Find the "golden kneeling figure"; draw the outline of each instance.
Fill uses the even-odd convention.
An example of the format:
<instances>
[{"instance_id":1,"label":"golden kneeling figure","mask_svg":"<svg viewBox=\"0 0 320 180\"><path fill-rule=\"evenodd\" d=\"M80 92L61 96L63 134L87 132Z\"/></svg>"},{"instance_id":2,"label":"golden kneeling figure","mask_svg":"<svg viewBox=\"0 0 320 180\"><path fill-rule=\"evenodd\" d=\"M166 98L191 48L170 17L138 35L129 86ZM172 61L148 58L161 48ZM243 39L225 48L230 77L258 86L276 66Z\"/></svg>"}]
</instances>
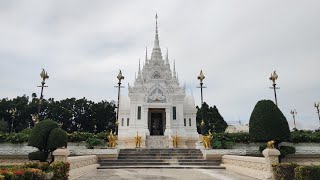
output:
<instances>
[{"instance_id":1,"label":"golden kneeling figure","mask_svg":"<svg viewBox=\"0 0 320 180\"><path fill-rule=\"evenodd\" d=\"M136 148L140 148L141 144L141 136L138 135L138 131L137 134L135 138L135 146Z\"/></svg>"},{"instance_id":2,"label":"golden kneeling figure","mask_svg":"<svg viewBox=\"0 0 320 180\"><path fill-rule=\"evenodd\" d=\"M205 149L209 149L211 146L212 135L210 131L210 129L208 135L204 135L203 138L203 142L202 140Z\"/></svg>"},{"instance_id":3,"label":"golden kneeling figure","mask_svg":"<svg viewBox=\"0 0 320 180\"><path fill-rule=\"evenodd\" d=\"M177 132L175 137L173 137L173 146L174 148L178 148L179 136L178 138Z\"/></svg>"},{"instance_id":4,"label":"golden kneeling figure","mask_svg":"<svg viewBox=\"0 0 320 180\"><path fill-rule=\"evenodd\" d=\"M267 148L272 149L276 148L275 147L274 145L275 141L273 140L269 141L267 143Z\"/></svg>"},{"instance_id":5,"label":"golden kneeling figure","mask_svg":"<svg viewBox=\"0 0 320 180\"><path fill-rule=\"evenodd\" d=\"M108 147L114 148L116 145L117 136L114 136L112 132L112 131L111 129L109 136L108 135L108 139L109 143L108 141Z\"/></svg>"}]
</instances>

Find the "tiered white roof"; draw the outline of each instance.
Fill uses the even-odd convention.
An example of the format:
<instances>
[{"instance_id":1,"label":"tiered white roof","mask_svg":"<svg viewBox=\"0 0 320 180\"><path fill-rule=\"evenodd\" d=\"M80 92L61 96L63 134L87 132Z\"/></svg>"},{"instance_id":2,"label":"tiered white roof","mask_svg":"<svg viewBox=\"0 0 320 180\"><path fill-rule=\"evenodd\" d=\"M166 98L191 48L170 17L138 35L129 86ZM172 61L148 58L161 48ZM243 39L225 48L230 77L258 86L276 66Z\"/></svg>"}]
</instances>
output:
<instances>
[{"instance_id":1,"label":"tiered white roof","mask_svg":"<svg viewBox=\"0 0 320 180\"><path fill-rule=\"evenodd\" d=\"M139 65L138 74L135 80L133 88L128 84L129 92L129 97L131 93L132 94L143 93L149 94L154 88L152 87L156 86L160 87L162 93L169 94L176 94L185 95L185 87L181 87L180 88L175 69L175 61L173 67L173 71L171 70L169 61L168 48L167 50L165 58L163 58L161 50L159 41L158 26L158 17L156 14L156 28L155 33L154 46L152 50L151 58L149 60L147 50L146 48L146 54L145 61L141 70L141 64L139 59Z\"/></svg>"}]
</instances>

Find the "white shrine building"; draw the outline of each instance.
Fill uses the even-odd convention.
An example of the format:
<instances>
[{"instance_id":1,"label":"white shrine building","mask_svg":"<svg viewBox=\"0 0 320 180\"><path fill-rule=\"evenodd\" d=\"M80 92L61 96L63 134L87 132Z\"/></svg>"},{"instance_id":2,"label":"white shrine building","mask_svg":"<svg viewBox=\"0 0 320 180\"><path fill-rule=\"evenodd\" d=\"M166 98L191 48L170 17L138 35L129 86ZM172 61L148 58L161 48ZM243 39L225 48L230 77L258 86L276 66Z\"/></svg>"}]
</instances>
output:
<instances>
[{"instance_id":1,"label":"white shrine building","mask_svg":"<svg viewBox=\"0 0 320 180\"><path fill-rule=\"evenodd\" d=\"M157 16L156 17L156 28L155 33L154 46L152 51L151 58L149 58L146 50L145 64L144 62L141 68L139 61L139 70L133 86L128 83L128 96L120 96L119 118L118 133L118 143L120 147L129 148L135 147L135 141L134 137L138 134L142 137L141 147L152 148L168 148L172 147L172 137L179 136L179 148L194 148L196 143L199 139L196 126L196 115L197 111L195 105L194 98L185 94L185 86L180 86L175 69L175 61L173 64L173 72L171 69L168 54L168 50L165 57L163 57L159 43L158 33Z\"/></svg>"}]
</instances>

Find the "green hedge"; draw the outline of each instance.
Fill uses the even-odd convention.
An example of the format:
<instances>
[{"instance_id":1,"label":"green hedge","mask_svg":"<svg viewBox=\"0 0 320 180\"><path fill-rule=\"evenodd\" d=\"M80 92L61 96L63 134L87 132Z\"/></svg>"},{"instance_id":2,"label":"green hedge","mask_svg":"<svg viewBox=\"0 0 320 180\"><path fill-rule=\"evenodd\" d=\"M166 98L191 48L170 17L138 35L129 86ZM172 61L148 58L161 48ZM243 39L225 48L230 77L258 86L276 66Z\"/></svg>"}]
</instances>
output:
<instances>
[{"instance_id":1,"label":"green hedge","mask_svg":"<svg viewBox=\"0 0 320 180\"><path fill-rule=\"evenodd\" d=\"M283 180L293 180L295 175L294 176L295 168L299 166L297 164L289 163L278 163L280 164L272 165L274 173L276 177L276 179Z\"/></svg>"},{"instance_id":2,"label":"green hedge","mask_svg":"<svg viewBox=\"0 0 320 180\"><path fill-rule=\"evenodd\" d=\"M320 168L319 164L318 166L313 165L311 166L302 166L292 163L278 163L280 164L272 165L272 166L275 173L275 179L284 180L319 180L320 178Z\"/></svg>"},{"instance_id":3,"label":"green hedge","mask_svg":"<svg viewBox=\"0 0 320 180\"><path fill-rule=\"evenodd\" d=\"M298 131L296 132L291 132L291 138L286 142L299 143L316 143L320 142L320 132L308 131ZM107 137L109 134L107 131L95 134L86 132L76 132L67 134L68 136L68 142L85 142L88 138L92 138L95 137L107 141ZM9 134L11 133L1 133L0 131L0 143L8 142L11 143L21 143L28 142L28 139L30 135L30 133L25 132L15 133ZM218 134L223 136L228 139L232 139L235 143L247 143L254 142L250 140L250 138L249 133L218 133ZM29 130L27 128L26 131L28 131ZM30 132L32 130L30 129L29 129Z\"/></svg>"},{"instance_id":4,"label":"green hedge","mask_svg":"<svg viewBox=\"0 0 320 180\"><path fill-rule=\"evenodd\" d=\"M96 134L92 133L84 132L76 132L67 134L68 138L68 142L84 142L89 138L93 138L93 137L107 141L107 138L109 134L109 132L105 131L106 132L101 132ZM26 133L27 132L13 133L1 133L0 131L0 143L23 143L28 142L28 140L30 136L30 132ZM25 130L28 131L33 129L28 129L30 130Z\"/></svg>"},{"instance_id":5,"label":"green hedge","mask_svg":"<svg viewBox=\"0 0 320 180\"><path fill-rule=\"evenodd\" d=\"M295 169L295 179L298 180L319 180L320 178L320 166L300 166L296 168Z\"/></svg>"}]
</instances>

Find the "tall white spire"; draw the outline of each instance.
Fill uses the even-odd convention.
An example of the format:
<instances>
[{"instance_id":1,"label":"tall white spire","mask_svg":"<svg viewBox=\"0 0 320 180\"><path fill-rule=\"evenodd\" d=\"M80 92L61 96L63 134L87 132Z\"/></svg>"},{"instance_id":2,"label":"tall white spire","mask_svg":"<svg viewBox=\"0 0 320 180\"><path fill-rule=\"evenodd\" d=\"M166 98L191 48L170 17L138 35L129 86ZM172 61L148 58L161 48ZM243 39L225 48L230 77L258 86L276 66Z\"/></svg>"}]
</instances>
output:
<instances>
[{"instance_id":1,"label":"tall white spire","mask_svg":"<svg viewBox=\"0 0 320 180\"><path fill-rule=\"evenodd\" d=\"M156 17L156 28L155 35L154 48L160 48L159 44L158 31L158 25L157 21L158 17L156 13L155 19Z\"/></svg>"},{"instance_id":2,"label":"tall white spire","mask_svg":"<svg viewBox=\"0 0 320 180\"><path fill-rule=\"evenodd\" d=\"M159 43L158 30L158 25L157 20L158 18L157 13L155 17L156 21L156 26L155 35L154 46L152 52L151 60L162 60L162 55Z\"/></svg>"},{"instance_id":3,"label":"tall white spire","mask_svg":"<svg viewBox=\"0 0 320 180\"><path fill-rule=\"evenodd\" d=\"M168 47L166 50L166 55L165 62L167 66L169 64L168 51Z\"/></svg>"}]
</instances>

